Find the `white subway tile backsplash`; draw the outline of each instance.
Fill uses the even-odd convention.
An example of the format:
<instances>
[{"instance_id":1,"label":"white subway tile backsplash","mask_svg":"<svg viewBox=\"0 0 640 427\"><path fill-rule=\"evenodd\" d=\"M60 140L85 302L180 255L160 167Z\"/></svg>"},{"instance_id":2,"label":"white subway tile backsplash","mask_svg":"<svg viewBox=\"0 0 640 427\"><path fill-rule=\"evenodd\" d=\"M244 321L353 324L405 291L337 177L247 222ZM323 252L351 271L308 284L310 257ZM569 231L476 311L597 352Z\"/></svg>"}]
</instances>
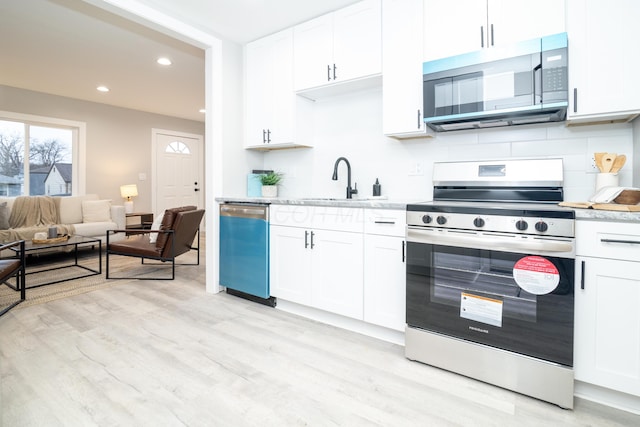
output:
<instances>
[{"instance_id":1,"label":"white subway tile backsplash","mask_svg":"<svg viewBox=\"0 0 640 427\"><path fill-rule=\"evenodd\" d=\"M484 129L478 132L478 141L482 144L500 142L515 142L522 141L543 140L547 140L547 131L546 127L539 125L525 125L523 126L498 128L494 129Z\"/></svg>"},{"instance_id":2,"label":"white subway tile backsplash","mask_svg":"<svg viewBox=\"0 0 640 427\"><path fill-rule=\"evenodd\" d=\"M513 158L561 157L564 163L565 199L574 201L587 200L594 192L596 174L588 171L589 160L595 151L608 151L628 155L627 163L620 176L620 185L631 186L633 155L633 130L630 124L567 127L564 123L471 131L440 133L433 138L400 141L381 135L382 100L381 91L371 90L354 94L326 99L314 105L314 148L309 149L273 151L265 154L263 167L281 170L295 169L295 176L285 177L281 191L282 195L288 197L344 197L347 173L345 165L340 165L338 182L330 180L335 160L342 155L348 158L352 168L352 182L357 182L360 195L369 196L376 177L380 180L383 195L393 199L429 200L432 195L432 163L439 161L485 160ZM420 164L421 175L415 175L416 163Z\"/></svg>"},{"instance_id":3,"label":"white subway tile backsplash","mask_svg":"<svg viewBox=\"0 0 640 427\"><path fill-rule=\"evenodd\" d=\"M511 143L494 143L492 144L460 145L449 147L449 160L484 160L508 158L511 157Z\"/></svg>"}]
</instances>

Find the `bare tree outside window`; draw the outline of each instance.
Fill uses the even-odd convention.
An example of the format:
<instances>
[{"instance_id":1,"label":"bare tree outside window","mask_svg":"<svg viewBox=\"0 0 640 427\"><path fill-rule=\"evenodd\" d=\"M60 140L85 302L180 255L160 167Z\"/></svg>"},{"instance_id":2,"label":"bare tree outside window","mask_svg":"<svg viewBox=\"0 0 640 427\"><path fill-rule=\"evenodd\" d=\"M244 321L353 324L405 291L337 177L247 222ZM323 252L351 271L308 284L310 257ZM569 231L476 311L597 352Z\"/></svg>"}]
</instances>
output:
<instances>
[{"instance_id":1,"label":"bare tree outside window","mask_svg":"<svg viewBox=\"0 0 640 427\"><path fill-rule=\"evenodd\" d=\"M72 131L68 129L33 125L26 123L0 120L0 195L6 195L13 196L26 194L33 195L70 195L72 191ZM29 161L25 164L27 153ZM24 189L28 182L28 190ZM28 140L28 145L24 144Z\"/></svg>"}]
</instances>

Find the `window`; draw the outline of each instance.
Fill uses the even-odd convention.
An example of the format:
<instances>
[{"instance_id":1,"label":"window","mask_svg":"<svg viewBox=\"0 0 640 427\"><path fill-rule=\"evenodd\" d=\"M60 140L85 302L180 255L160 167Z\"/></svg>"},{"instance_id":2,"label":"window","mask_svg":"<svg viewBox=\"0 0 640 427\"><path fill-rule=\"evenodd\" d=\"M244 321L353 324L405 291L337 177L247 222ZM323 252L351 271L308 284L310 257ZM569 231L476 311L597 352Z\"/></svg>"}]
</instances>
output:
<instances>
[{"instance_id":1,"label":"window","mask_svg":"<svg viewBox=\"0 0 640 427\"><path fill-rule=\"evenodd\" d=\"M174 141L167 145L167 146L165 150L166 153L179 154L190 154L190 151L188 146L183 143L179 141Z\"/></svg>"},{"instance_id":2,"label":"window","mask_svg":"<svg viewBox=\"0 0 640 427\"><path fill-rule=\"evenodd\" d=\"M80 168L77 161L81 143L80 136L84 136L84 124L80 123L34 116L10 113L0 111L0 195L14 196L23 195L61 195L82 194L79 188L80 184L84 188L84 180L80 180L80 171L84 176L84 168Z\"/></svg>"}]
</instances>

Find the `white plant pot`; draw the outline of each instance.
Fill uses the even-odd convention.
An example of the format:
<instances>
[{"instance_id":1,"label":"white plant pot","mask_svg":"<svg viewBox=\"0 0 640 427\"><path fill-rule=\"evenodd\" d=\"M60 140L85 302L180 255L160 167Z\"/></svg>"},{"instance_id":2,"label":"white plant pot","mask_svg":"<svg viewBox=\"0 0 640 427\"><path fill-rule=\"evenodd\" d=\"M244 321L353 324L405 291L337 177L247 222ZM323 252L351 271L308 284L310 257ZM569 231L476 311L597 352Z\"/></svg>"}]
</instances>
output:
<instances>
[{"instance_id":1,"label":"white plant pot","mask_svg":"<svg viewBox=\"0 0 640 427\"><path fill-rule=\"evenodd\" d=\"M263 185L262 188L262 196L265 197L269 198L273 198L277 197L277 185Z\"/></svg>"}]
</instances>

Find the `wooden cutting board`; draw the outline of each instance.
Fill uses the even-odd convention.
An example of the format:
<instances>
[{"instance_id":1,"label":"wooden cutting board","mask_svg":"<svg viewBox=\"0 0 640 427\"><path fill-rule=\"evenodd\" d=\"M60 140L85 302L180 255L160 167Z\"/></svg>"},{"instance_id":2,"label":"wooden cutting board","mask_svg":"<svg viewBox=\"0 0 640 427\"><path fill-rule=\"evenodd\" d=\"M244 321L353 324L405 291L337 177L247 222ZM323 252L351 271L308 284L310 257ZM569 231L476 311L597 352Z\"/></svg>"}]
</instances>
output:
<instances>
[{"instance_id":1,"label":"wooden cutting board","mask_svg":"<svg viewBox=\"0 0 640 427\"><path fill-rule=\"evenodd\" d=\"M628 205L612 203L603 203L581 202L560 202L559 206L575 208L591 209L602 210L619 211L632 212L640 212L640 205Z\"/></svg>"}]
</instances>

